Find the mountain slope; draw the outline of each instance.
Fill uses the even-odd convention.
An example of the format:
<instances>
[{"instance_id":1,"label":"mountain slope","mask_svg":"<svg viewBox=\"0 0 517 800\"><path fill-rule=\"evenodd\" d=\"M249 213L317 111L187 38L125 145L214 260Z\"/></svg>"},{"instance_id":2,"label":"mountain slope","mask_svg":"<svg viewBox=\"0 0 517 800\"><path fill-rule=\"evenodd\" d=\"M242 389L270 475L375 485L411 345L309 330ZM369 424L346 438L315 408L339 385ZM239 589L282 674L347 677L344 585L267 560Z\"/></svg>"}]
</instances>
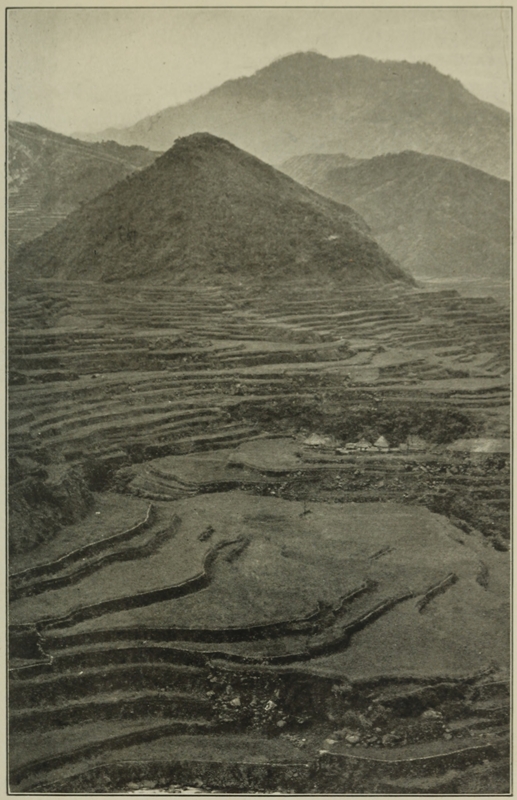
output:
<instances>
[{"instance_id":1,"label":"mountain slope","mask_svg":"<svg viewBox=\"0 0 517 800\"><path fill-rule=\"evenodd\" d=\"M328 273L354 282L411 280L384 252L370 236L363 220L351 209L320 196L228 142L207 134L196 134L177 141L171 149L145 170L129 177L73 213L55 228L19 250L13 261L13 272L28 270L43 276L113 280L144 277L148 279L224 273L247 276L269 276L276 280L299 275Z\"/></svg>"},{"instance_id":2,"label":"mountain slope","mask_svg":"<svg viewBox=\"0 0 517 800\"><path fill-rule=\"evenodd\" d=\"M450 276L467 278L477 276L508 280L510 267L510 183L458 162L414 152L404 152L351 163L343 162L343 156L312 154L288 160L282 167L287 174L317 191L340 202L349 204L362 215L371 227L375 237L392 257L415 276L438 277Z\"/></svg>"},{"instance_id":3,"label":"mountain slope","mask_svg":"<svg viewBox=\"0 0 517 800\"><path fill-rule=\"evenodd\" d=\"M141 147L124 147L115 142L87 143L55 133L37 125L11 122L8 129L9 217L11 246L33 238L54 225L65 215L127 175L152 163L157 155Z\"/></svg>"},{"instance_id":4,"label":"mountain slope","mask_svg":"<svg viewBox=\"0 0 517 800\"><path fill-rule=\"evenodd\" d=\"M391 61L384 62L361 56L332 59L315 52L296 54L280 59L249 77L228 81L203 96L175 107L168 108L125 129L109 129L96 135L96 139L114 139L123 144L138 144L159 150L169 147L176 138L202 129L226 138L269 163L279 164L291 156L311 152L346 152L350 157L363 158L410 149L460 160L501 177L509 177L509 113L473 96L456 80L426 64Z\"/></svg>"}]
</instances>

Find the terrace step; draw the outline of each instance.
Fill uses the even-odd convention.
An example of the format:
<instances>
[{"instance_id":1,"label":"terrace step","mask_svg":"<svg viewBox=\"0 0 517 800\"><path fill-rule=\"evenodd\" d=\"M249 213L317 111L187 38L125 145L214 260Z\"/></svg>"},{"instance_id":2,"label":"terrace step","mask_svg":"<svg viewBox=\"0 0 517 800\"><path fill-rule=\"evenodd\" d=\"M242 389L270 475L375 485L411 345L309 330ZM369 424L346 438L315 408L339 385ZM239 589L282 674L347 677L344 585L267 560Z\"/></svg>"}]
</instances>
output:
<instances>
[{"instance_id":1,"label":"terrace step","mask_svg":"<svg viewBox=\"0 0 517 800\"><path fill-rule=\"evenodd\" d=\"M9 719L9 725L11 733L67 726L81 722L103 719L125 719L140 716L174 717L186 713L192 718L210 718L212 710L210 701L202 694L174 692L161 690L155 691L119 691L111 693L100 693L89 699L69 700L64 704L41 706L25 710L11 711Z\"/></svg>"},{"instance_id":2,"label":"terrace step","mask_svg":"<svg viewBox=\"0 0 517 800\"><path fill-rule=\"evenodd\" d=\"M49 792L77 791L78 786L84 791L106 791L106 776L115 791L152 779L155 785L198 785L224 792L242 792L250 789L265 792L280 788L285 791L306 792L309 785L319 793L337 785L344 791L378 793L382 786L400 787L401 793L406 794L419 786L430 789L449 786L453 777L458 791L469 781L471 785L482 782L494 786L495 778L502 787L508 780L508 761L493 747L464 747L460 750L440 752L415 758L410 755L393 760L375 752L357 757L352 752L343 764L344 770L339 776L329 772L329 757L324 755L313 758L280 740L241 735L196 738L180 734L172 739L164 737L146 745L132 745L121 753L111 752L104 758L98 758L83 771L54 772L52 782L38 784L36 788ZM413 778L415 765L427 760L425 774L417 779ZM480 765L470 763L475 753L478 757L481 751L489 758L487 763Z\"/></svg>"},{"instance_id":3,"label":"terrace step","mask_svg":"<svg viewBox=\"0 0 517 800\"><path fill-rule=\"evenodd\" d=\"M217 418L220 413L219 409L204 408L191 410L173 409L170 403L163 403L136 409L132 407L132 416L141 416L144 423L146 415L160 415L165 413L168 418L174 417L175 421L189 420L201 417L213 416ZM59 429L60 433L72 432L76 429L85 426L85 422L99 424L103 422L114 422L120 419L127 419L128 409L126 405L118 410L102 410L90 409L88 414L82 417L76 415L59 421ZM33 428L38 430L39 434L51 433L56 426L56 419L42 425L41 416L33 423Z\"/></svg>"},{"instance_id":4,"label":"terrace step","mask_svg":"<svg viewBox=\"0 0 517 800\"><path fill-rule=\"evenodd\" d=\"M500 759L487 764L470 766L467 771L456 769L447 770L443 775L426 778L409 777L398 780L392 780L379 783L374 790L380 794L407 795L499 794L507 794L510 790L510 764L508 759Z\"/></svg>"},{"instance_id":5,"label":"terrace step","mask_svg":"<svg viewBox=\"0 0 517 800\"><path fill-rule=\"evenodd\" d=\"M92 667L75 667L73 671L57 671L55 662L50 674L42 674L25 679L11 678L9 686L10 705L12 709L33 709L39 706L51 704L59 705L60 701L81 700L90 695L99 694L107 694L117 691L160 690L173 688L187 693L200 692L205 688L207 673L203 668L167 663L137 663L129 664L111 663L107 661L104 665Z\"/></svg>"},{"instance_id":6,"label":"terrace step","mask_svg":"<svg viewBox=\"0 0 517 800\"><path fill-rule=\"evenodd\" d=\"M132 544L124 548L114 546L105 552L95 557L83 558L80 566L71 565L51 577L20 584L10 589L10 600L14 601L23 597L29 597L49 591L71 586L101 569L118 561L130 561L145 558L156 553L162 544L174 534L175 526L173 525L161 529L140 531L137 540L132 538Z\"/></svg>"},{"instance_id":7,"label":"terrace step","mask_svg":"<svg viewBox=\"0 0 517 800\"><path fill-rule=\"evenodd\" d=\"M148 433L156 433L156 428L165 429L172 431L213 422L219 415L213 412L207 412L194 418L189 418L187 422L181 419L177 420L174 414L170 412L158 413L142 410L129 421L126 416L125 422L96 422L90 418L88 426L79 424L70 429L65 435L51 428L41 433L41 440L50 439L53 445L87 440L99 436L105 437L129 438L134 439L139 437L132 436L132 429L143 429ZM13 431L13 436L15 437L22 432Z\"/></svg>"},{"instance_id":8,"label":"terrace step","mask_svg":"<svg viewBox=\"0 0 517 800\"><path fill-rule=\"evenodd\" d=\"M309 765L306 757L294 746L286 741L259 736L213 734L208 730L198 730L197 734L179 733L128 746L121 750L109 750L105 756L97 755L90 759L64 765L23 784L21 788L48 792L64 789L67 793L72 787L78 787L87 792L99 785L98 776L109 775L110 781L107 785L122 791L143 780L158 782L164 787L171 784L188 785L199 785L199 779L206 785L230 791L242 790L245 779L246 785L269 792L279 785L291 786L294 777L295 784L302 792L309 779ZM101 777L100 785L106 785Z\"/></svg>"},{"instance_id":9,"label":"terrace step","mask_svg":"<svg viewBox=\"0 0 517 800\"><path fill-rule=\"evenodd\" d=\"M119 551L119 545L127 543L138 537L152 525L156 517L156 511L151 503L143 519L129 529L95 541L71 551L54 560L14 573L9 575L10 588L27 587L39 578L47 578L69 572L72 566L80 561L82 570L85 561L90 561L102 554L106 555L106 551L114 553Z\"/></svg>"},{"instance_id":10,"label":"terrace step","mask_svg":"<svg viewBox=\"0 0 517 800\"><path fill-rule=\"evenodd\" d=\"M486 700L496 698L506 699L510 697L510 683L506 680L502 680L498 681L489 681L477 684L474 694L474 699L479 700Z\"/></svg>"},{"instance_id":11,"label":"terrace step","mask_svg":"<svg viewBox=\"0 0 517 800\"><path fill-rule=\"evenodd\" d=\"M385 781L403 781L417 774L420 781L431 779L440 779L450 770L467 771L485 761L498 763L509 756L509 737L494 734L481 741L472 738L456 739L448 741L438 740L404 747L384 748L349 748L347 752L327 752L322 754L320 763L327 777L322 786L333 786L332 791L362 791L369 786L376 786Z\"/></svg>"},{"instance_id":12,"label":"terrace step","mask_svg":"<svg viewBox=\"0 0 517 800\"><path fill-rule=\"evenodd\" d=\"M174 718L165 722L143 715L139 720L100 720L80 725L71 725L61 730L39 731L37 737L37 745L31 733L10 735L9 757L11 789L25 781L24 787L42 779L44 774L63 766L94 757L105 757L107 753L116 752L139 743L147 744L158 739L185 733L207 734L212 728L212 724L206 721L187 718Z\"/></svg>"},{"instance_id":13,"label":"terrace step","mask_svg":"<svg viewBox=\"0 0 517 800\"><path fill-rule=\"evenodd\" d=\"M10 679L23 681L55 674L76 674L81 669L95 668L103 666L128 665L166 664L180 674L200 676L205 668L206 660L202 655L174 645L170 646L139 641L138 643L116 642L109 646L102 642L94 642L53 650L43 637L42 648L51 655L48 661L41 661L35 664L28 663L10 670Z\"/></svg>"},{"instance_id":14,"label":"terrace step","mask_svg":"<svg viewBox=\"0 0 517 800\"><path fill-rule=\"evenodd\" d=\"M486 717L474 716L472 717L466 717L455 720L449 720L447 723L448 728L453 734L462 736L471 735L471 731L477 732L490 730L494 724L494 718ZM506 712L506 719L509 715L509 710L507 707Z\"/></svg>"}]
</instances>

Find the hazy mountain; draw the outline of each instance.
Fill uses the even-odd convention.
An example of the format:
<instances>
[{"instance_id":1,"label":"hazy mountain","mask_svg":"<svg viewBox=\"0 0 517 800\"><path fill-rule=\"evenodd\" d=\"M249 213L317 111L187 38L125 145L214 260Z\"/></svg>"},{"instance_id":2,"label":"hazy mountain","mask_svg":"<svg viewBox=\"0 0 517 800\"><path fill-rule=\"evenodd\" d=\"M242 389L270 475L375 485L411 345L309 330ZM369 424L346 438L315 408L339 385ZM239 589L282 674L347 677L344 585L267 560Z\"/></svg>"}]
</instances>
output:
<instances>
[{"instance_id":1,"label":"hazy mountain","mask_svg":"<svg viewBox=\"0 0 517 800\"><path fill-rule=\"evenodd\" d=\"M31 239L53 226L64 216L76 208L82 202L90 199L127 175L153 162L157 155L142 147L124 147L115 142L87 143L50 131L38 125L15 122L10 122L8 130L8 165L10 240L12 244Z\"/></svg>"},{"instance_id":2,"label":"hazy mountain","mask_svg":"<svg viewBox=\"0 0 517 800\"><path fill-rule=\"evenodd\" d=\"M443 74L428 64L376 60L360 55L334 59L312 52L289 55L248 77L228 81L201 97L180 105L168 108L125 129L109 129L89 138L115 140L123 144L140 144L156 150L165 150L176 138L202 129L229 139L238 146L277 166L293 155L311 152L344 152L357 159L410 149L459 160L507 179L509 172L509 114L502 109L480 100L465 89L459 81Z\"/></svg>"},{"instance_id":3,"label":"hazy mountain","mask_svg":"<svg viewBox=\"0 0 517 800\"><path fill-rule=\"evenodd\" d=\"M335 169L339 167L347 167L362 161L363 159L352 158L344 153L311 153L291 157L279 166L279 169L292 177L298 182L310 186L312 181L320 181L322 175L331 169Z\"/></svg>"},{"instance_id":4,"label":"hazy mountain","mask_svg":"<svg viewBox=\"0 0 517 800\"><path fill-rule=\"evenodd\" d=\"M319 195L228 142L207 134L200 133L178 140L172 148L146 169L127 178L85 205L43 236L21 247L13 261L13 271L26 270L45 276L115 280L144 277L148 279L226 273L237 275L270 276L274 279L312 274L342 277L351 282L411 280L384 252L368 234L368 227L354 211Z\"/></svg>"},{"instance_id":5,"label":"hazy mountain","mask_svg":"<svg viewBox=\"0 0 517 800\"><path fill-rule=\"evenodd\" d=\"M415 276L446 276L510 278L510 187L508 182L458 162L414 152L403 152L351 163L343 162L343 156L312 154L287 160L282 168L289 175L324 195L352 206L369 224L375 237L392 257Z\"/></svg>"}]
</instances>

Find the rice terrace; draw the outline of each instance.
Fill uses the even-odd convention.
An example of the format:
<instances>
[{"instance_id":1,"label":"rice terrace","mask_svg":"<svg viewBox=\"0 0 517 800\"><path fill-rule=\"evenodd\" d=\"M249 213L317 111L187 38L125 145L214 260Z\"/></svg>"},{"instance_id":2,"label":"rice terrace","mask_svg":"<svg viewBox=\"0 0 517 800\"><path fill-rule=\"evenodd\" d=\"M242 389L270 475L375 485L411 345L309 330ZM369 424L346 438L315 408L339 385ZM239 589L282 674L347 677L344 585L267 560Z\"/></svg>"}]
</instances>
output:
<instances>
[{"instance_id":1,"label":"rice terrace","mask_svg":"<svg viewBox=\"0 0 517 800\"><path fill-rule=\"evenodd\" d=\"M509 115L429 65L324 56L299 52L135 125L74 139L32 123L12 122L9 133L11 243L8 275L9 677L9 792L19 794L129 793L506 794L510 791L510 420L509 187L505 166ZM458 211L439 247L439 225L420 185L405 232L411 264L392 252L394 200L387 230L371 197L387 191L398 160L382 165L383 153L404 152L397 193L411 193L420 167L443 207L463 202L449 187L460 179L476 199ZM415 114L425 121L428 91L443 133L412 134L403 96L423 97ZM447 247L468 252L475 230L477 263L469 277L467 259L447 271ZM361 210L336 198L339 185L358 194ZM374 135L372 117L382 101L389 108ZM407 157L405 130L425 155ZM454 97L454 125L443 111ZM432 250L436 272L418 249ZM491 203L490 225L479 211ZM353 122L336 138L347 113Z\"/></svg>"}]
</instances>

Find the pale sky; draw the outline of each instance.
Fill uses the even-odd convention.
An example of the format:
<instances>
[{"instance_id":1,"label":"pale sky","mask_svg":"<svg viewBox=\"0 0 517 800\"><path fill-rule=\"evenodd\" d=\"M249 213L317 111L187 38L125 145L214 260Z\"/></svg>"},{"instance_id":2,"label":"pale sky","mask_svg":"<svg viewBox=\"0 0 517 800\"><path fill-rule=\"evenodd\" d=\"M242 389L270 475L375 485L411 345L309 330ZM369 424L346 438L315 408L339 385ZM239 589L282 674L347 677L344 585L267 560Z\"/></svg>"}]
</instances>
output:
<instances>
[{"instance_id":1,"label":"pale sky","mask_svg":"<svg viewBox=\"0 0 517 800\"><path fill-rule=\"evenodd\" d=\"M8 109L10 120L31 121L66 134L97 131L109 126L127 126L150 114L195 97L231 78L249 75L285 54L312 49L331 57L361 54L380 59L425 61L459 80L474 94L504 108L509 108L511 91L510 10L498 8L257 8L94 8L11 9L8 13Z\"/></svg>"}]
</instances>

